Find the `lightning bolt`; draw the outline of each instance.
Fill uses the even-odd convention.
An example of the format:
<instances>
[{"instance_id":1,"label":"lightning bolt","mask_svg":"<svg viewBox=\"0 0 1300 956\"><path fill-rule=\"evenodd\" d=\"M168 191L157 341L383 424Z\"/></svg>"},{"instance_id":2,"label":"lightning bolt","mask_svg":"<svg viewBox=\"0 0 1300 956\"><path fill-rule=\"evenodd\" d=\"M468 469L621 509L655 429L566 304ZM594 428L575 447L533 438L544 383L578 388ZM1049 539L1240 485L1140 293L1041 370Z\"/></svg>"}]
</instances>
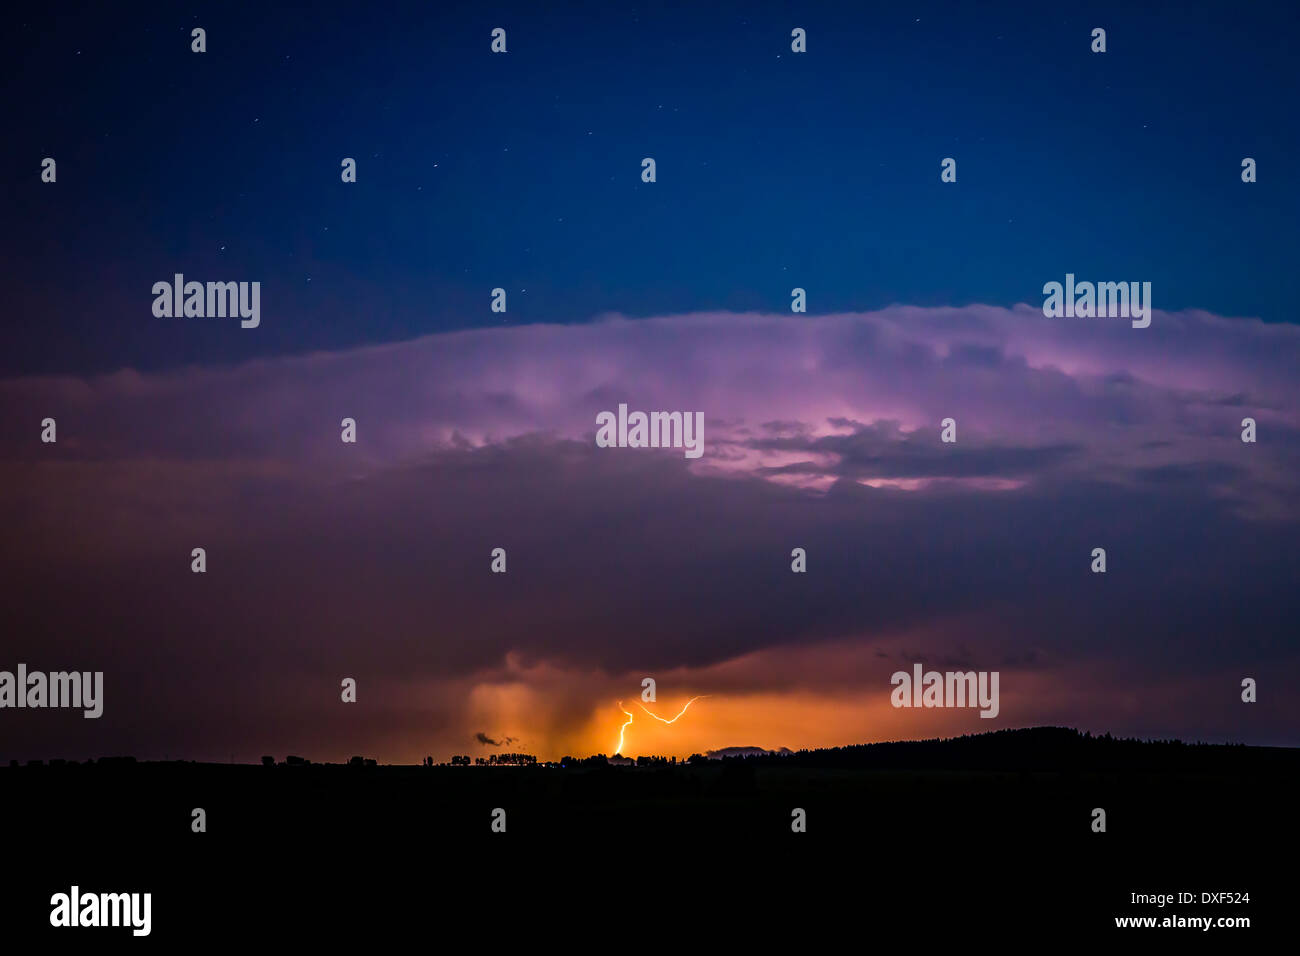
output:
<instances>
[{"instance_id":1,"label":"lightning bolt","mask_svg":"<svg viewBox=\"0 0 1300 956\"><path fill-rule=\"evenodd\" d=\"M698 700L712 695L698 695L689 700L673 718L669 719L660 716L648 710L643 704L639 704L642 710L649 716L666 724L675 723L680 717L684 715L691 704ZM618 743L613 754L620 756L625 742L625 728L634 722L634 714L623 708L621 699L616 705L629 719L620 727Z\"/></svg>"},{"instance_id":2,"label":"lightning bolt","mask_svg":"<svg viewBox=\"0 0 1300 956\"><path fill-rule=\"evenodd\" d=\"M617 705L622 712L628 716L629 720L620 727L618 744L614 751L615 755L620 755L624 745L624 734L626 727L632 723L634 718L633 714L623 709L621 699Z\"/></svg>"},{"instance_id":3,"label":"lightning bolt","mask_svg":"<svg viewBox=\"0 0 1300 956\"><path fill-rule=\"evenodd\" d=\"M683 707L676 716L671 719L666 719L655 714L646 709L643 704L639 706L650 716L664 723L669 724L673 723L682 716L693 702L704 697L708 697L712 695L699 695L690 699Z\"/></svg>"}]
</instances>

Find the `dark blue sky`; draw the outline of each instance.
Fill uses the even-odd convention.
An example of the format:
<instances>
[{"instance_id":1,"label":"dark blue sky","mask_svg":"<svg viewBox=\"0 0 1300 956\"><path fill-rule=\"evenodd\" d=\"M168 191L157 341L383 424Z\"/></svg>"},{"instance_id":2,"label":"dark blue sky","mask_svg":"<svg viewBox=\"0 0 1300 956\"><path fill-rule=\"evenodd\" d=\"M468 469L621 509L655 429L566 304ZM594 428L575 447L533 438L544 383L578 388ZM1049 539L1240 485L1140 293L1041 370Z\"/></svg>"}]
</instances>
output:
<instances>
[{"instance_id":1,"label":"dark blue sky","mask_svg":"<svg viewBox=\"0 0 1300 956\"><path fill-rule=\"evenodd\" d=\"M503 323L582 322L611 310L634 316L713 309L787 311L792 286L808 289L810 313L873 309L892 304L1040 303L1042 284L1072 271L1082 278L1152 281L1155 306L1293 322L1297 137L1296 4L1179 4L887 4L497 4L316 4L287 13L258 3L26 9L6 29L2 292L8 329L0 373L87 372L238 361ZM254 334L220 321L154 319L150 286L178 272L197 280L261 280L263 324ZM1241 157L1258 159L1259 183L1240 183ZM942 157L958 159L958 184L939 183ZM358 184L340 183L342 157L358 159ZM58 160L58 184L39 182L42 157ZM508 289L507 315L489 311L491 288ZM490 54L490 30L508 30L508 54ZM807 29L809 53L790 53L790 29ZM1092 27L1108 29L1108 53L1089 52ZM207 29L208 53L191 54L189 30ZM658 183L640 183L642 157L658 160Z\"/></svg>"}]
</instances>

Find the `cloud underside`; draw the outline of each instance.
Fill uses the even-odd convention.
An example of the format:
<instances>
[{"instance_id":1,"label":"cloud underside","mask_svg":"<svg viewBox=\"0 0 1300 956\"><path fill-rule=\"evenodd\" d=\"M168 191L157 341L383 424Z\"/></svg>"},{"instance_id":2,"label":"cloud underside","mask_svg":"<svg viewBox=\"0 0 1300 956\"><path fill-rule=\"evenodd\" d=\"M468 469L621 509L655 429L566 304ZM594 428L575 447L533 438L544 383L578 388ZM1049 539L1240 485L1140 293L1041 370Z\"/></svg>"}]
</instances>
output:
<instances>
[{"instance_id":1,"label":"cloud underside","mask_svg":"<svg viewBox=\"0 0 1300 956\"><path fill-rule=\"evenodd\" d=\"M914 660L1004 672L1002 687L1024 718L1183 733L1300 736L1300 708L1276 702L1266 728L1203 696L1232 701L1241 676L1295 679L1298 329L1196 313L1156 314L1149 330L1106 319L1046 320L1036 309L975 307L819 317L709 314L454 333L352 351L151 375L25 379L0 382L1 566L7 585L7 660L106 671L106 731L164 744L172 733L217 748L258 738L425 753L433 739L454 750L516 738L540 751L598 734L607 697L636 698L642 676L670 675L682 694L708 691L716 720L741 700L815 699L873 708L892 671ZM596 448L595 415L623 403L633 410L704 412L704 456L696 461L673 449ZM34 740L90 741L88 728L25 718ZM357 710L339 713L340 677L358 678ZM793 729L763 746L803 745L816 730ZM507 574L488 573L492 548L508 551ZM58 444L40 444L40 421L57 419ZM191 548L206 548L208 573L190 573ZM1089 573L1094 547L1107 549L1107 574ZM358 444L340 442L342 418L356 419ZM1241 442L1242 418L1258 421L1258 443ZM806 549L808 573L790 572L794 547ZM957 442L940 442L942 419L955 419ZM713 739L711 749L754 740Z\"/></svg>"}]
</instances>

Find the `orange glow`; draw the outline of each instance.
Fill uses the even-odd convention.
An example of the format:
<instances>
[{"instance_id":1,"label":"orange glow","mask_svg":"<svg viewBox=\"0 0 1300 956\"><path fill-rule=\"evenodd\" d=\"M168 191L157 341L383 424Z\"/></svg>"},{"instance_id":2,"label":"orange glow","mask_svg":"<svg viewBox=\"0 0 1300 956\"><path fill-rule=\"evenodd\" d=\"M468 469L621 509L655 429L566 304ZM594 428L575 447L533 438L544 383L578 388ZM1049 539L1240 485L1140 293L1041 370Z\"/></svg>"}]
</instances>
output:
<instances>
[{"instance_id":1,"label":"orange glow","mask_svg":"<svg viewBox=\"0 0 1300 956\"><path fill-rule=\"evenodd\" d=\"M1081 682L1076 671L1064 676L1044 669L1003 669L1000 714L996 720L981 719L976 708L894 708L891 704L891 672L912 666L914 648L942 647L941 634L905 634L882 640L855 639L797 648L771 648L701 667L680 667L655 674L661 687L671 686L662 716L630 695L642 674L613 674L508 656L502 667L482 673L440 693L457 695L463 703L460 712L447 715L432 734L427 726L411 730L410 753L486 755L498 750L532 753L542 762L598 754L675 756L679 759L731 747L796 750L894 740L953 736L1009 727L1073 722L1093 708L1105 675ZM430 688L414 686L392 698L428 699ZM1138 712L1133 703L1118 698L1105 704L1111 711ZM638 723L624 699L635 699L647 718ZM608 701L613 698L622 717L616 732ZM474 738L481 730L501 745L482 745ZM677 711L667 712L678 699L683 702ZM707 696L710 702L698 708L693 705ZM708 695L691 694L708 686Z\"/></svg>"},{"instance_id":2,"label":"orange glow","mask_svg":"<svg viewBox=\"0 0 1300 956\"><path fill-rule=\"evenodd\" d=\"M641 707L647 714L655 719L667 724L672 724L685 713L693 701L712 695L699 695L695 697L692 697L675 717L671 719L666 719L659 716L650 711L641 704Z\"/></svg>"}]
</instances>

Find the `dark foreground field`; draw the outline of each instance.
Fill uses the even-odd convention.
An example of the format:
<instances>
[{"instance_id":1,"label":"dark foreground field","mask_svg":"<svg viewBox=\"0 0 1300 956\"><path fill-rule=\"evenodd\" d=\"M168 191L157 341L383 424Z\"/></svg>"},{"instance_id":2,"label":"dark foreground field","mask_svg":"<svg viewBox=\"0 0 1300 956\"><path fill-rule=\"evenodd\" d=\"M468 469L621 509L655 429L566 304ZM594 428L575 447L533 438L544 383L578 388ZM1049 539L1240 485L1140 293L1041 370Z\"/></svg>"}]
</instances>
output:
<instances>
[{"instance_id":1,"label":"dark foreground field","mask_svg":"<svg viewBox=\"0 0 1300 956\"><path fill-rule=\"evenodd\" d=\"M1151 942L1241 944L1285 920L1297 845L1295 815L1300 750L1101 741L1055 729L664 768L549 768L273 766L111 762L0 769L6 867L0 921L7 940L46 932L81 945L163 945L214 939L449 939L463 931L499 936L597 940L611 932L659 949L711 927L722 939L800 937L814 950L831 947L819 934L849 931L861 946L877 935L995 941L1133 936ZM51 929L50 897L75 883L85 892L152 892L152 935L135 940L126 929ZM1251 929L1115 928L1115 916L1250 916ZM1130 894L1175 894L1192 893L1197 904L1134 905ZM1249 894L1250 903L1204 903L1203 893ZM791 811L807 812L807 833L791 833ZM191 832L191 811L206 810L207 833ZM506 833L491 832L493 808L506 811ZM1092 810L1106 809L1106 833L1092 832Z\"/></svg>"}]
</instances>

